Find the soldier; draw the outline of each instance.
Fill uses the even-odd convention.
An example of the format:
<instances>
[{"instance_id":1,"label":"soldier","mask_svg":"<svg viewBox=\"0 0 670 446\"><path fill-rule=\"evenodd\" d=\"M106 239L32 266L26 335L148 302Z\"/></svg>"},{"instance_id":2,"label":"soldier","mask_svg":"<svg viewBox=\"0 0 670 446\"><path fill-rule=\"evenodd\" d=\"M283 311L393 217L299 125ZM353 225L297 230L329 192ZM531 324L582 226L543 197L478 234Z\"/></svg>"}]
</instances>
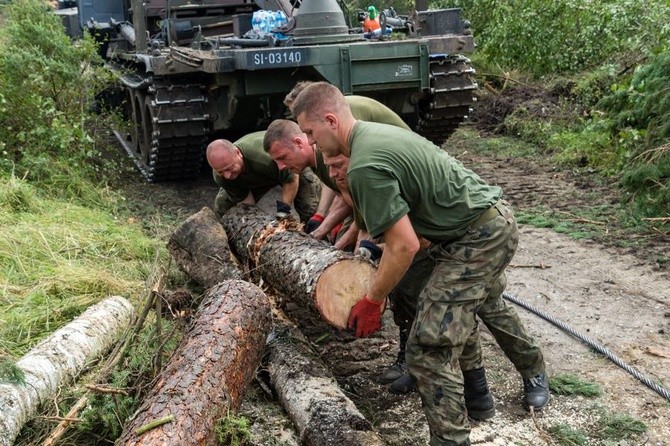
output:
<instances>
[{"instance_id":1,"label":"soldier","mask_svg":"<svg viewBox=\"0 0 670 446\"><path fill-rule=\"evenodd\" d=\"M307 138L294 121L279 119L272 122L265 133L263 144L265 150L276 163L279 169L291 171L296 175L309 167L322 182L322 198L316 212L306 224L307 227L316 217L320 217L320 221L310 231L315 238L320 239L324 237L335 227L352 213L351 207L342 196L340 189L328 175L328 170L323 163L322 153L307 142ZM354 227L336 241L334 245L339 249L343 249L356 243L357 229Z\"/></svg>"},{"instance_id":2,"label":"soldier","mask_svg":"<svg viewBox=\"0 0 670 446\"><path fill-rule=\"evenodd\" d=\"M496 325L508 338L501 344L507 352L529 361L515 364L523 376L526 405L540 409L549 401L549 392L541 354L528 355L517 349L529 345L537 350L514 311L506 306L501 296L505 286L505 269L514 255L518 242L518 233L514 216L499 187L489 185L455 159L422 137L389 125L358 121L354 118L344 97L336 87L326 83L316 83L305 88L295 100L292 110L309 141L324 151L332 175L336 178L346 175L354 205L360 212L366 229L372 236L384 236L385 246L370 292L351 308L348 324L359 336L369 336L381 328L381 309L385 299L402 278L420 285L417 309L408 338L406 356L408 369L415 381L430 428L430 445L470 445L464 381L473 378L460 371L463 359L475 366L477 380L469 383L482 400L492 401L485 378L476 313L484 307L509 326ZM417 269L416 255L420 249L420 236L432 243L426 254L432 266ZM351 157L346 170L329 159L338 155Z\"/></svg>"},{"instance_id":3,"label":"soldier","mask_svg":"<svg viewBox=\"0 0 670 446\"><path fill-rule=\"evenodd\" d=\"M356 119L373 122L385 123L409 130L411 128L395 112L380 102L366 96L348 95L345 97L349 104L352 112ZM333 199L330 189L324 187L318 212L308 221L305 227L306 232L311 233L317 239L323 238L327 233L326 229L335 227L334 219L326 217L330 209L329 204ZM285 97L284 102L287 108L291 110L294 99L307 86L313 83L312 81L299 81ZM392 383L403 374L397 376L395 368L382 376L382 383ZM346 242L351 244L353 229L348 235ZM318 229L325 219L327 228ZM345 222L345 228L352 223L350 219ZM344 245L339 240L337 240L336 245ZM327 177L327 169L321 173Z\"/></svg>"},{"instance_id":4,"label":"soldier","mask_svg":"<svg viewBox=\"0 0 670 446\"><path fill-rule=\"evenodd\" d=\"M293 204L302 221L306 221L316 211L320 189L320 183L311 172L298 176L287 170L280 170L277 165L263 150L263 139L265 131L250 133L233 143L224 139L218 139L210 143L206 150L207 161L212 168L214 181L220 186L215 202L214 210L219 217L237 203L255 204L271 189L276 186L282 186L282 199L276 202L277 218L284 218L289 215Z\"/></svg>"}]
</instances>

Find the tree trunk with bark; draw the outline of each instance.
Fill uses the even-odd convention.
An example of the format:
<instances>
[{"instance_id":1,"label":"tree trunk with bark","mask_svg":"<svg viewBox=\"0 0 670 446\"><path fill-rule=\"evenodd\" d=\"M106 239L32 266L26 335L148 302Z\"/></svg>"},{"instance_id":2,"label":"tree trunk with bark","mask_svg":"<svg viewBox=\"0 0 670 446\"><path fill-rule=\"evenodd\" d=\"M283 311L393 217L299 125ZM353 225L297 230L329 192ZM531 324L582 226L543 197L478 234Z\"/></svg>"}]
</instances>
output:
<instances>
[{"instance_id":1,"label":"tree trunk with bark","mask_svg":"<svg viewBox=\"0 0 670 446\"><path fill-rule=\"evenodd\" d=\"M302 444L309 446L380 446L384 444L379 436L349 398L343 393L329 370L317 359L318 355L309 347L309 343L296 327L284 320L276 319L275 324L274 336L268 344L267 369L273 386L278 394L280 401L292 420L298 431Z\"/></svg>"},{"instance_id":2,"label":"tree trunk with bark","mask_svg":"<svg viewBox=\"0 0 670 446\"><path fill-rule=\"evenodd\" d=\"M271 313L269 300L262 290L254 285L240 280L228 280L211 288L195 316L191 327L153 388L143 402L134 419L126 425L117 445L206 445L215 444L215 425L217 420L238 407L244 390L251 380L265 350L266 339L271 328ZM136 431L152 422L170 420L139 435Z\"/></svg>"},{"instance_id":3,"label":"tree trunk with bark","mask_svg":"<svg viewBox=\"0 0 670 446\"><path fill-rule=\"evenodd\" d=\"M278 222L255 206L239 205L229 210L222 218L221 222L228 235L233 251L245 262L255 269L263 280L277 291L299 304L308 306L316 310L326 322L339 329L345 329L351 307L367 293L375 273L375 267L367 260L353 254L338 250L325 242L314 239L300 229L301 225L291 221Z\"/></svg>"},{"instance_id":4,"label":"tree trunk with bark","mask_svg":"<svg viewBox=\"0 0 670 446\"><path fill-rule=\"evenodd\" d=\"M209 288L224 280L241 279L242 275L239 264L230 249L226 233L216 217L215 213L209 208L205 207L200 211L187 219L171 236L168 243L168 250L179 266L186 273L195 281L206 288Z\"/></svg>"},{"instance_id":5,"label":"tree trunk with bark","mask_svg":"<svg viewBox=\"0 0 670 446\"><path fill-rule=\"evenodd\" d=\"M83 371L87 365L107 351L128 327L135 313L132 305L123 297L115 296L106 299L90 307L80 316L55 332L36 346L16 363L25 373L25 384L0 384L0 446L11 446L27 420L35 415L40 405L55 397L61 386L71 381Z\"/></svg>"}]
</instances>

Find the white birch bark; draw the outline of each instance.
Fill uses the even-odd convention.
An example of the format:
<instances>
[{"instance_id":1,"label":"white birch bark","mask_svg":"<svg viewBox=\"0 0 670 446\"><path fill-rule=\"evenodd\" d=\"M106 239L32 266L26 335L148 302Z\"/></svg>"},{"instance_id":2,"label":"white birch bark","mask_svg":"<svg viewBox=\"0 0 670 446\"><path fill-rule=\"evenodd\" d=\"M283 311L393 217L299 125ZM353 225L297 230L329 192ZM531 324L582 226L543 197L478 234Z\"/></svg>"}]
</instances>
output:
<instances>
[{"instance_id":1,"label":"white birch bark","mask_svg":"<svg viewBox=\"0 0 670 446\"><path fill-rule=\"evenodd\" d=\"M90 307L81 315L43 340L16 363L25 373L25 384L0 384L0 446L11 446L25 423L38 412L40 405L54 397L59 387L71 381L84 370L89 363L107 351L129 326L134 313L133 307L127 299L114 295Z\"/></svg>"}]
</instances>

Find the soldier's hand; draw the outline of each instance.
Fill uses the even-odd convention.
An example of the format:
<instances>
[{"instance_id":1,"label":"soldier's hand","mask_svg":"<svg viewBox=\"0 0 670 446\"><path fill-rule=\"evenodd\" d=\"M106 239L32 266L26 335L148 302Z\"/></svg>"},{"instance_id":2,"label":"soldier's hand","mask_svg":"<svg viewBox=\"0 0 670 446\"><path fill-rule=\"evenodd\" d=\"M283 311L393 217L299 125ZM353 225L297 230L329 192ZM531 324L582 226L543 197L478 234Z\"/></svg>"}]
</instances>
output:
<instances>
[{"instance_id":1,"label":"soldier's hand","mask_svg":"<svg viewBox=\"0 0 670 446\"><path fill-rule=\"evenodd\" d=\"M308 234L309 234L318 228L324 220L326 218L322 215L317 213L315 213L307 222L304 227L304 232Z\"/></svg>"},{"instance_id":2,"label":"soldier's hand","mask_svg":"<svg viewBox=\"0 0 670 446\"><path fill-rule=\"evenodd\" d=\"M275 218L278 220L282 220L287 218L290 215L291 211L291 206L283 201L277 200L276 203L276 214Z\"/></svg>"},{"instance_id":3,"label":"soldier's hand","mask_svg":"<svg viewBox=\"0 0 670 446\"><path fill-rule=\"evenodd\" d=\"M369 299L366 294L364 297L351 308L347 325L349 329L355 330L355 335L358 337L365 337L370 335L377 331L381 328L381 310L384 302L376 302Z\"/></svg>"},{"instance_id":4,"label":"soldier's hand","mask_svg":"<svg viewBox=\"0 0 670 446\"><path fill-rule=\"evenodd\" d=\"M382 253L382 249L378 245L373 242L369 240L362 240L359 244L359 246L356 252L358 254L365 258L370 260L374 262L380 260Z\"/></svg>"}]
</instances>

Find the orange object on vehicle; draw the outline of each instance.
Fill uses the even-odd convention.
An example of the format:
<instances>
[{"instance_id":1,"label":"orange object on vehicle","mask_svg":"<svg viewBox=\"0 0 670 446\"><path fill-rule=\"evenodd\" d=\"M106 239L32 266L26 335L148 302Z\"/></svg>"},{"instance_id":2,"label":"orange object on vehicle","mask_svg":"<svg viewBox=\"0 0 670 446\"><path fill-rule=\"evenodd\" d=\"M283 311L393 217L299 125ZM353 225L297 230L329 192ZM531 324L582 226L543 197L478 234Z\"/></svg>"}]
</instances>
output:
<instances>
[{"instance_id":1,"label":"orange object on vehicle","mask_svg":"<svg viewBox=\"0 0 670 446\"><path fill-rule=\"evenodd\" d=\"M381 27L378 14L376 8L373 6L368 6L368 13L363 25L364 32L371 32L380 29Z\"/></svg>"}]
</instances>

